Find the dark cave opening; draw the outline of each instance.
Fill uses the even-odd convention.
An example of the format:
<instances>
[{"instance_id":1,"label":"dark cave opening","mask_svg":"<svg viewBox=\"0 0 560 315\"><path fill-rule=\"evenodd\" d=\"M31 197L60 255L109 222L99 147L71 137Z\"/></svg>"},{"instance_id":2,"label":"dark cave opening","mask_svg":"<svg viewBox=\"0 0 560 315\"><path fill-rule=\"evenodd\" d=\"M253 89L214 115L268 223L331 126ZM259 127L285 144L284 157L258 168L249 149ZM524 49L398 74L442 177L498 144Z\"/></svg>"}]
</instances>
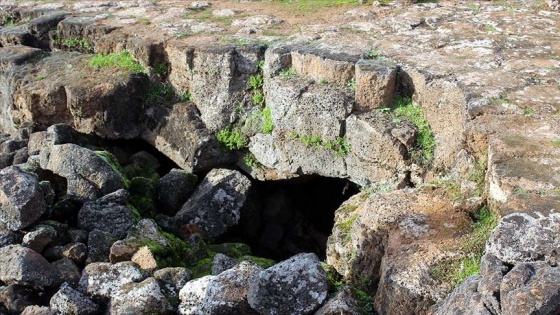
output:
<instances>
[{"instance_id":1,"label":"dark cave opening","mask_svg":"<svg viewBox=\"0 0 560 315\"><path fill-rule=\"evenodd\" d=\"M254 181L246 202L242 210L239 226L225 237L223 241L239 241L249 245L254 255L279 260L285 259L302 252L312 252L318 255L320 259L324 260L326 256L326 245L334 224L334 214L342 203L358 192L358 187L349 180L316 176L307 176L284 181Z\"/></svg>"}]
</instances>

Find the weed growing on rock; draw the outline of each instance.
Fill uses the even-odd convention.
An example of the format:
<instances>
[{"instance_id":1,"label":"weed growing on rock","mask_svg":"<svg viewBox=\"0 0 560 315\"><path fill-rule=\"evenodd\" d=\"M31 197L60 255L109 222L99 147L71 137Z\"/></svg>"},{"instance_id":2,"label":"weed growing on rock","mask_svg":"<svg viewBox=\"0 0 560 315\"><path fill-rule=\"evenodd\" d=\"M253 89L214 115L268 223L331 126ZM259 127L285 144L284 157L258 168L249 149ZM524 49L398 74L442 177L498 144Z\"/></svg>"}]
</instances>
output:
<instances>
[{"instance_id":1,"label":"weed growing on rock","mask_svg":"<svg viewBox=\"0 0 560 315\"><path fill-rule=\"evenodd\" d=\"M467 179L474 182L478 185L476 189L475 194L479 196L482 195L483 190L484 188L485 180L487 169L487 155L485 155L484 158L480 159L477 163L474 168L470 173Z\"/></svg>"},{"instance_id":2,"label":"weed growing on rock","mask_svg":"<svg viewBox=\"0 0 560 315\"><path fill-rule=\"evenodd\" d=\"M243 156L243 160L246 165L252 168L262 169L264 167L256 158L253 153L248 152Z\"/></svg>"},{"instance_id":3,"label":"weed growing on rock","mask_svg":"<svg viewBox=\"0 0 560 315\"><path fill-rule=\"evenodd\" d=\"M355 91L357 86L356 85L356 81L354 80L350 80L347 84L348 87L353 91Z\"/></svg>"},{"instance_id":4,"label":"weed growing on rock","mask_svg":"<svg viewBox=\"0 0 560 315\"><path fill-rule=\"evenodd\" d=\"M146 72L143 66L139 62L135 60L129 52L125 50L125 51L113 53L107 55L103 55L99 54L91 58L88 64L91 67L97 69L108 67L113 67L117 68L121 70L128 71L134 73L141 73Z\"/></svg>"},{"instance_id":5,"label":"weed growing on rock","mask_svg":"<svg viewBox=\"0 0 560 315\"><path fill-rule=\"evenodd\" d=\"M336 155L341 156L345 156L351 151L351 147L346 138L344 137L338 137L334 140L330 140L326 141L322 140L320 136L314 135L315 136L304 135L300 135L294 132L290 134L291 139L296 139L304 144L309 147L323 147L333 151Z\"/></svg>"},{"instance_id":6,"label":"weed growing on rock","mask_svg":"<svg viewBox=\"0 0 560 315\"><path fill-rule=\"evenodd\" d=\"M281 78L288 79L293 77L296 76L297 73L296 73L295 69L291 68L287 69L285 69L281 71L280 71L279 75Z\"/></svg>"},{"instance_id":7,"label":"weed growing on rock","mask_svg":"<svg viewBox=\"0 0 560 315\"><path fill-rule=\"evenodd\" d=\"M530 108L525 108L523 112L524 114L525 115L530 116L534 114L534 110Z\"/></svg>"},{"instance_id":8,"label":"weed growing on rock","mask_svg":"<svg viewBox=\"0 0 560 315\"><path fill-rule=\"evenodd\" d=\"M164 77L168 74L169 70L167 63L157 62L155 64L154 62L153 68L155 73L162 77Z\"/></svg>"},{"instance_id":9,"label":"weed growing on rock","mask_svg":"<svg viewBox=\"0 0 560 315\"><path fill-rule=\"evenodd\" d=\"M129 185L129 181L123 173L123 169L118 161L115 156L111 153L107 151L94 151L95 154L104 160L107 164L113 168L113 170L121 176L126 187L130 186Z\"/></svg>"},{"instance_id":10,"label":"weed growing on rock","mask_svg":"<svg viewBox=\"0 0 560 315\"><path fill-rule=\"evenodd\" d=\"M72 49L80 49L87 52L93 52L93 47L91 46L86 38L68 38L63 40L60 38L55 38L54 41L56 44L65 46L66 47Z\"/></svg>"},{"instance_id":11,"label":"weed growing on rock","mask_svg":"<svg viewBox=\"0 0 560 315\"><path fill-rule=\"evenodd\" d=\"M252 100L254 105L261 107L264 105L265 101L265 99L264 94L259 91L256 91L253 95Z\"/></svg>"},{"instance_id":12,"label":"weed growing on rock","mask_svg":"<svg viewBox=\"0 0 560 315\"><path fill-rule=\"evenodd\" d=\"M426 164L432 161L436 144L434 136L428 122L424 117L421 108L413 105L412 99L396 97L391 107L393 108L394 121L398 123L403 119L406 119L418 127L418 135L415 141L415 148L421 153L421 157Z\"/></svg>"},{"instance_id":13,"label":"weed growing on rock","mask_svg":"<svg viewBox=\"0 0 560 315\"><path fill-rule=\"evenodd\" d=\"M475 5L477 4L472 3L468 3L467 6L471 11L472 9L473 14L476 15L480 12L480 6Z\"/></svg>"},{"instance_id":14,"label":"weed growing on rock","mask_svg":"<svg viewBox=\"0 0 560 315\"><path fill-rule=\"evenodd\" d=\"M151 22L150 20L146 18L143 18L139 20L140 24L144 25L148 25L152 23Z\"/></svg>"},{"instance_id":15,"label":"weed growing on rock","mask_svg":"<svg viewBox=\"0 0 560 315\"><path fill-rule=\"evenodd\" d=\"M557 139L553 141L553 145L556 147L560 147L560 138Z\"/></svg>"},{"instance_id":16,"label":"weed growing on rock","mask_svg":"<svg viewBox=\"0 0 560 315\"><path fill-rule=\"evenodd\" d=\"M257 74L257 75L250 76L247 86L247 89L252 90L256 89L260 89L263 85L264 81L263 82L263 77L261 74Z\"/></svg>"},{"instance_id":17,"label":"weed growing on rock","mask_svg":"<svg viewBox=\"0 0 560 315\"><path fill-rule=\"evenodd\" d=\"M219 143L229 150L237 150L247 146L247 140L245 136L238 130L232 130L230 126L216 133L216 137Z\"/></svg>"},{"instance_id":18,"label":"weed growing on rock","mask_svg":"<svg viewBox=\"0 0 560 315\"><path fill-rule=\"evenodd\" d=\"M172 99L175 95L174 89L171 85L163 83L156 83L148 85L146 100L147 104L154 104L154 103Z\"/></svg>"},{"instance_id":19,"label":"weed growing on rock","mask_svg":"<svg viewBox=\"0 0 560 315\"><path fill-rule=\"evenodd\" d=\"M265 107L262 112L263 123L261 128L261 132L267 134L269 134L273 132L274 126L272 118L272 115L270 107Z\"/></svg>"},{"instance_id":20,"label":"weed growing on rock","mask_svg":"<svg viewBox=\"0 0 560 315\"><path fill-rule=\"evenodd\" d=\"M193 99L192 95L188 92L186 92L182 93L179 97L180 101L184 102L193 100Z\"/></svg>"}]
</instances>

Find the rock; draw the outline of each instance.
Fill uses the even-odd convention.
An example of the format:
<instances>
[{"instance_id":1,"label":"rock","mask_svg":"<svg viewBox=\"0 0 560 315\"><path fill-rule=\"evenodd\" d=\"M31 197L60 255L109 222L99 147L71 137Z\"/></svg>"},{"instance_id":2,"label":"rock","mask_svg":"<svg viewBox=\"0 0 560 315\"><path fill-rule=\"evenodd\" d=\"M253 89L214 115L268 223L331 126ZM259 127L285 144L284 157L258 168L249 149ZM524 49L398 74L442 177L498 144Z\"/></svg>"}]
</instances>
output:
<instances>
[{"instance_id":1,"label":"rock","mask_svg":"<svg viewBox=\"0 0 560 315\"><path fill-rule=\"evenodd\" d=\"M169 296L174 297L178 297L179 291L184 287L186 283L192 279L192 273L188 269L181 267L168 267L166 268L160 269L154 272L154 278L159 281L160 287L167 290Z\"/></svg>"},{"instance_id":2,"label":"rock","mask_svg":"<svg viewBox=\"0 0 560 315\"><path fill-rule=\"evenodd\" d=\"M25 285L38 288L43 288L51 286L55 283L55 272L48 262L41 255L30 249L19 245L10 245L0 249L0 281L9 284Z\"/></svg>"},{"instance_id":3,"label":"rock","mask_svg":"<svg viewBox=\"0 0 560 315\"><path fill-rule=\"evenodd\" d=\"M226 9L217 9L212 11L212 15L214 16L221 17L230 17L236 15L237 11L232 9L224 8Z\"/></svg>"},{"instance_id":4,"label":"rock","mask_svg":"<svg viewBox=\"0 0 560 315\"><path fill-rule=\"evenodd\" d=\"M88 240L88 232L84 230L70 230L68 231L69 237L71 242L76 243L82 243L87 244Z\"/></svg>"},{"instance_id":5,"label":"rock","mask_svg":"<svg viewBox=\"0 0 560 315\"><path fill-rule=\"evenodd\" d=\"M268 25L273 25L278 24L283 22L282 20L269 15L257 15L242 19L237 19L232 22L232 26L249 27Z\"/></svg>"},{"instance_id":6,"label":"rock","mask_svg":"<svg viewBox=\"0 0 560 315\"><path fill-rule=\"evenodd\" d=\"M98 314L99 310L99 306L92 301L81 293L75 290L66 283L63 283L58 292L54 294L50 300L50 308L60 313L65 314L80 314L89 315Z\"/></svg>"},{"instance_id":7,"label":"rock","mask_svg":"<svg viewBox=\"0 0 560 315\"><path fill-rule=\"evenodd\" d=\"M225 255L220 253L219 253L214 256L212 266L212 275L217 275L233 267L238 263L237 260L236 260Z\"/></svg>"},{"instance_id":8,"label":"rock","mask_svg":"<svg viewBox=\"0 0 560 315\"><path fill-rule=\"evenodd\" d=\"M158 283L154 278L148 278L139 283L130 283L124 284L118 289L120 290L111 296L110 308L109 313L114 314L173 314L173 308L163 293L161 288Z\"/></svg>"},{"instance_id":9,"label":"rock","mask_svg":"<svg viewBox=\"0 0 560 315\"><path fill-rule=\"evenodd\" d=\"M158 263L156 259L155 254L150 250L148 246L143 246L135 252L131 259L131 261L135 263L143 270L150 273L154 271L158 267Z\"/></svg>"},{"instance_id":10,"label":"rock","mask_svg":"<svg viewBox=\"0 0 560 315\"><path fill-rule=\"evenodd\" d=\"M41 168L51 171L67 179L68 186L67 191L68 196L82 202L96 199L107 194L112 193L120 189L124 188L124 182L122 176L107 162L100 156L92 151L73 144L64 144L60 145L55 145L48 149L41 151L40 158L40 162Z\"/></svg>"},{"instance_id":11,"label":"rock","mask_svg":"<svg viewBox=\"0 0 560 315\"><path fill-rule=\"evenodd\" d=\"M462 314L481 315L491 315L491 314L482 301L481 295L477 291L477 287L480 276L471 276L458 286L453 291L442 303L439 303L433 307L434 315L458 315Z\"/></svg>"},{"instance_id":12,"label":"rock","mask_svg":"<svg viewBox=\"0 0 560 315\"><path fill-rule=\"evenodd\" d=\"M47 137L47 131L40 131L31 134L28 143L28 154L31 155L38 155L42 149L47 148L50 144L50 143Z\"/></svg>"},{"instance_id":13,"label":"rock","mask_svg":"<svg viewBox=\"0 0 560 315\"><path fill-rule=\"evenodd\" d=\"M178 313L182 315L195 315L204 314L203 307L203 302L205 298L207 289L209 282L216 276L205 276L200 278L190 281L180 290L179 295L180 301L181 301L178 309Z\"/></svg>"},{"instance_id":14,"label":"rock","mask_svg":"<svg viewBox=\"0 0 560 315\"><path fill-rule=\"evenodd\" d=\"M487 249L487 253L496 257L501 261L510 264L540 260L544 260L553 265L557 265L560 259L556 250L560 247L560 241L555 237L560 231L560 215L554 214L545 217L535 218L527 214L519 213L508 215L501 219L491 236L488 242Z\"/></svg>"},{"instance_id":15,"label":"rock","mask_svg":"<svg viewBox=\"0 0 560 315\"><path fill-rule=\"evenodd\" d=\"M36 175L22 171L19 167L9 167L4 169L0 170L0 224L11 230L15 231L27 227L36 221L47 210L47 206L41 190Z\"/></svg>"},{"instance_id":16,"label":"rock","mask_svg":"<svg viewBox=\"0 0 560 315\"><path fill-rule=\"evenodd\" d=\"M80 210L78 216L78 224L80 228L89 231L98 230L110 233L119 239L124 238L130 228L136 224L136 219L133 211L125 206L129 194L124 190L119 190L94 201L90 202L86 202Z\"/></svg>"},{"instance_id":17,"label":"rock","mask_svg":"<svg viewBox=\"0 0 560 315\"><path fill-rule=\"evenodd\" d=\"M86 261L86 264L97 262L109 262L109 257L110 251L112 244L118 239L110 233L99 230L94 230L89 233L88 238L88 249Z\"/></svg>"},{"instance_id":18,"label":"rock","mask_svg":"<svg viewBox=\"0 0 560 315\"><path fill-rule=\"evenodd\" d=\"M130 164L136 164L140 165L147 166L155 170L159 169L161 165L157 158L155 157L151 154L145 151L139 151L131 156L129 160Z\"/></svg>"},{"instance_id":19,"label":"rock","mask_svg":"<svg viewBox=\"0 0 560 315\"><path fill-rule=\"evenodd\" d=\"M0 291L0 301L6 308L9 312L14 313L21 313L27 306L39 304L41 301L41 297L34 291L32 289L25 286L17 285L9 285Z\"/></svg>"},{"instance_id":20,"label":"rock","mask_svg":"<svg viewBox=\"0 0 560 315\"><path fill-rule=\"evenodd\" d=\"M51 263L51 265L56 275L57 281L55 282L59 284L65 282L69 284L74 287L78 287L77 286L81 277L81 271L77 264L73 261L68 258L64 257L64 258L58 260Z\"/></svg>"},{"instance_id":21,"label":"rock","mask_svg":"<svg viewBox=\"0 0 560 315\"><path fill-rule=\"evenodd\" d=\"M337 315L341 314L350 315L357 315L361 314L360 309L356 300L353 296L351 290L348 286L344 286L331 298L320 308L316 311L315 315Z\"/></svg>"},{"instance_id":22,"label":"rock","mask_svg":"<svg viewBox=\"0 0 560 315\"><path fill-rule=\"evenodd\" d=\"M37 252L41 253L46 246L56 237L56 231L53 227L46 225L38 225L33 228L30 232L25 235L23 239L22 245L28 247Z\"/></svg>"},{"instance_id":23,"label":"rock","mask_svg":"<svg viewBox=\"0 0 560 315\"><path fill-rule=\"evenodd\" d=\"M82 276L79 282L79 291L88 295L89 296L109 299L118 294L120 289L125 285L144 280L146 278L136 264L129 262L121 262L116 264L104 263L92 263L86 266L82 272Z\"/></svg>"},{"instance_id":24,"label":"rock","mask_svg":"<svg viewBox=\"0 0 560 315\"><path fill-rule=\"evenodd\" d=\"M500 296L502 308L502 314L506 315L523 314L554 314L560 312L560 270L556 267L552 267L545 262L538 262L522 263L518 264L508 273L504 277L500 287Z\"/></svg>"},{"instance_id":25,"label":"rock","mask_svg":"<svg viewBox=\"0 0 560 315\"><path fill-rule=\"evenodd\" d=\"M86 244L80 243L71 243L64 246L56 246L52 247L45 251L44 256L49 259L53 260L55 259L68 258L78 264L80 264L84 262L87 256L88 248Z\"/></svg>"},{"instance_id":26,"label":"rock","mask_svg":"<svg viewBox=\"0 0 560 315\"><path fill-rule=\"evenodd\" d=\"M156 185L156 203L158 207L164 214L171 215L175 215L180 210L182 206L192 194L196 187L198 179L196 175L177 169L173 169L167 174L159 179Z\"/></svg>"},{"instance_id":27,"label":"rock","mask_svg":"<svg viewBox=\"0 0 560 315\"><path fill-rule=\"evenodd\" d=\"M50 309L49 307L33 305L34 306L29 306L25 308L21 315L56 315L58 314L56 310Z\"/></svg>"},{"instance_id":28,"label":"rock","mask_svg":"<svg viewBox=\"0 0 560 315\"><path fill-rule=\"evenodd\" d=\"M15 244L19 244L21 243L23 239L23 235L19 232L11 231L0 225L0 247L3 247L9 245Z\"/></svg>"},{"instance_id":29,"label":"rock","mask_svg":"<svg viewBox=\"0 0 560 315\"><path fill-rule=\"evenodd\" d=\"M395 66L388 65L376 60L359 60L355 66L355 71L356 78L355 80L356 86L355 97L358 111L369 111L374 109L391 105L392 98L395 91L395 86L397 75L397 70Z\"/></svg>"},{"instance_id":30,"label":"rock","mask_svg":"<svg viewBox=\"0 0 560 315\"><path fill-rule=\"evenodd\" d=\"M175 217L182 223L193 223L201 227L204 231L209 239L215 239L227 232L229 228L237 224L240 218L240 210L244 203L251 183L246 177L239 172L223 169L214 169L208 173L204 179L197 188L191 197L182 207Z\"/></svg>"},{"instance_id":31,"label":"rock","mask_svg":"<svg viewBox=\"0 0 560 315\"><path fill-rule=\"evenodd\" d=\"M257 310L260 314L307 314L318 308L326 300L328 289L328 283L325 271L321 267L318 257L314 254L298 254L267 269L260 272L257 278L251 281L248 296L249 303L253 309Z\"/></svg>"}]
</instances>

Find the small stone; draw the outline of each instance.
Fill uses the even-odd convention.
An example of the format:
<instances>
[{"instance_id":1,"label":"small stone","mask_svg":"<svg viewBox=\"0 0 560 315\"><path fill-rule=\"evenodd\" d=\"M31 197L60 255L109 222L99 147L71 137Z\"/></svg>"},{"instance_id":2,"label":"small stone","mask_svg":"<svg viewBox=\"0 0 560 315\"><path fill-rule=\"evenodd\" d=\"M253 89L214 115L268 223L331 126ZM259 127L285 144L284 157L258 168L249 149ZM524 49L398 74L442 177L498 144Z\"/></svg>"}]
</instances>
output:
<instances>
[{"instance_id":1,"label":"small stone","mask_svg":"<svg viewBox=\"0 0 560 315\"><path fill-rule=\"evenodd\" d=\"M131 261L137 264L143 270L148 271L146 272L151 272L157 268L158 264L154 255L150 249L146 246L144 246L137 250L134 254L131 259Z\"/></svg>"},{"instance_id":2,"label":"small stone","mask_svg":"<svg viewBox=\"0 0 560 315\"><path fill-rule=\"evenodd\" d=\"M33 305L34 306L29 306L25 308L21 315L58 315L57 311L49 308L49 307Z\"/></svg>"},{"instance_id":3,"label":"small stone","mask_svg":"<svg viewBox=\"0 0 560 315\"><path fill-rule=\"evenodd\" d=\"M207 2L203 1L194 1L192 2L191 3L191 8L198 9L203 9L208 7L211 5Z\"/></svg>"},{"instance_id":4,"label":"small stone","mask_svg":"<svg viewBox=\"0 0 560 315\"><path fill-rule=\"evenodd\" d=\"M225 255L220 253L219 253L214 256L212 267L212 275L217 275L233 267L238 263L236 260Z\"/></svg>"},{"instance_id":5,"label":"small stone","mask_svg":"<svg viewBox=\"0 0 560 315\"><path fill-rule=\"evenodd\" d=\"M348 286L344 286L316 312L315 315L337 315L341 314L348 315L361 315L360 309L356 300L353 296L351 290Z\"/></svg>"},{"instance_id":6,"label":"small stone","mask_svg":"<svg viewBox=\"0 0 560 315\"><path fill-rule=\"evenodd\" d=\"M167 174L159 179L156 185L156 203L158 207L164 214L175 215L192 194L196 187L198 180L196 175L177 169L173 169Z\"/></svg>"},{"instance_id":7,"label":"small stone","mask_svg":"<svg viewBox=\"0 0 560 315\"><path fill-rule=\"evenodd\" d=\"M36 252L41 253L45 247L47 245L52 242L52 241L56 236L56 231L53 227L46 225L39 225L34 227L31 231L24 236L23 240L22 245L32 249Z\"/></svg>"},{"instance_id":8,"label":"small stone","mask_svg":"<svg viewBox=\"0 0 560 315\"><path fill-rule=\"evenodd\" d=\"M213 11L212 14L213 15L219 17L230 17L236 15L237 11L232 9L228 9L226 8L224 9L218 9Z\"/></svg>"}]
</instances>

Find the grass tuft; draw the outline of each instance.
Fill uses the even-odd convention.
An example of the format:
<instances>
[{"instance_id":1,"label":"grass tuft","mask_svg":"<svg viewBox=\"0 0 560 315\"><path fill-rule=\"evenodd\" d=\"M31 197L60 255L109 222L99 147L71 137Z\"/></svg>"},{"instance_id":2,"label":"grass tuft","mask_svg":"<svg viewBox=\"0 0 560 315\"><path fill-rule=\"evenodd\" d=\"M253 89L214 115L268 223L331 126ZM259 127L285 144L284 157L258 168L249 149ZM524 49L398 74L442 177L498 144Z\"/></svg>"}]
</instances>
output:
<instances>
[{"instance_id":1,"label":"grass tuft","mask_svg":"<svg viewBox=\"0 0 560 315\"><path fill-rule=\"evenodd\" d=\"M219 143L229 150L238 150L247 146L247 140L245 136L238 130L233 130L229 127L220 131L215 135Z\"/></svg>"},{"instance_id":2,"label":"grass tuft","mask_svg":"<svg viewBox=\"0 0 560 315\"><path fill-rule=\"evenodd\" d=\"M272 118L272 115L270 107L265 107L262 112L263 124L261 128L262 133L269 134L273 132L274 126Z\"/></svg>"},{"instance_id":3,"label":"grass tuft","mask_svg":"<svg viewBox=\"0 0 560 315\"><path fill-rule=\"evenodd\" d=\"M125 51L113 53L107 55L103 55L99 54L91 58L88 64L91 68L99 69L108 67L112 67L117 68L121 70L128 71L134 73L146 73L145 69L139 62L135 60L129 52L125 50Z\"/></svg>"}]
</instances>

